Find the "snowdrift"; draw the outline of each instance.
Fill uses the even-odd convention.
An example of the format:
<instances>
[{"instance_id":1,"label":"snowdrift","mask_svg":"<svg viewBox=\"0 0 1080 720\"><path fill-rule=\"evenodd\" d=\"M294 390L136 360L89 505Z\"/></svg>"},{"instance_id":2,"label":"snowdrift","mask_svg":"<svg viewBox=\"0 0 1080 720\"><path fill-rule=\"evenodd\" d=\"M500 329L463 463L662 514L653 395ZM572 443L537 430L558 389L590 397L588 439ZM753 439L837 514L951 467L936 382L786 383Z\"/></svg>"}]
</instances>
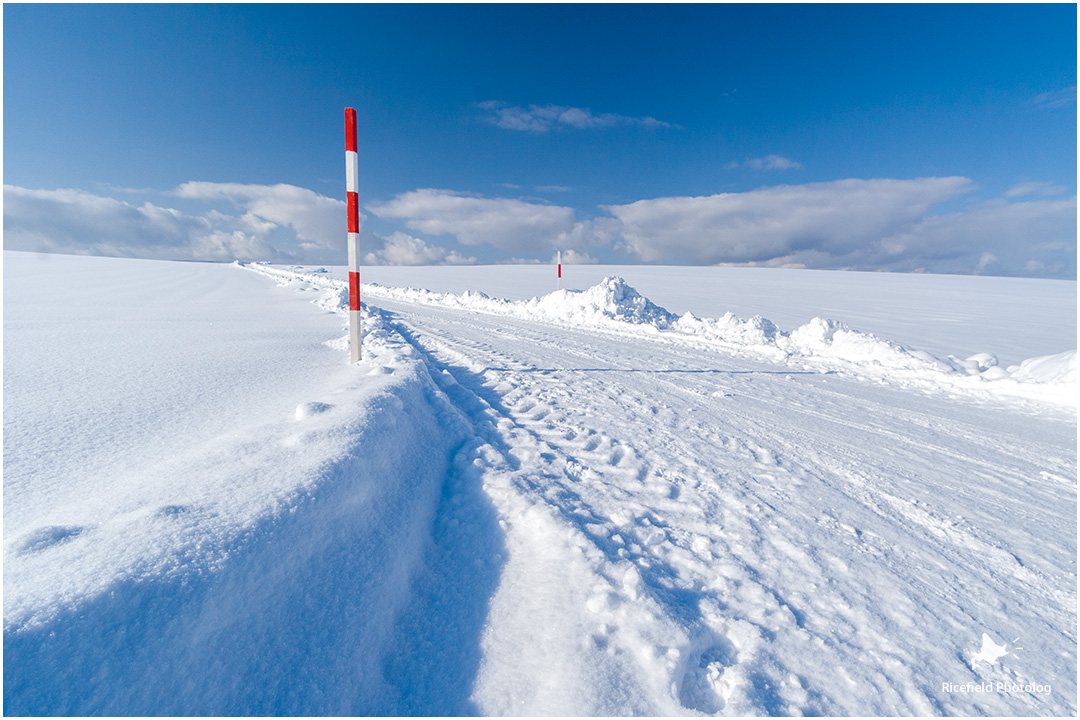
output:
<instances>
[{"instance_id":1,"label":"snowdrift","mask_svg":"<svg viewBox=\"0 0 1080 720\"><path fill-rule=\"evenodd\" d=\"M419 600L410 584L422 570L431 541L433 519L466 429L458 414L444 401L412 348L375 313L365 313L366 362L356 369L340 365L340 354L321 348L332 363L331 382L292 409L200 443L165 433L159 439L173 458L125 476L103 477L70 507L26 507L22 497L36 485L87 482L87 478L50 478L54 462L45 462L21 482L8 464L4 550L4 710L9 715L307 715L400 714L431 696L414 685L418 678L401 636L420 638L428 622L448 629L439 640L463 645L480 631L454 614L474 611L468 604L448 608L414 607ZM163 282L156 292L181 292L203 273L218 283L251 277L235 269L174 263L165 273L179 273L181 282ZM247 354L258 350L263 330L258 328L223 348L203 349L235 360L231 383L249 382L242 371ZM467 690L434 685L447 712L466 712ZM112 419L138 423L148 409L134 404ZM317 320L318 311L292 299L299 316ZM7 425L6 441L18 443L18 425ZM471 669L465 665L442 674L451 680ZM8 444L6 464L25 454ZM463 581L483 585L475 573L463 572ZM337 297L331 292L321 304L333 309ZM177 319L162 332L183 332ZM397 667L383 667L386 656L398 658ZM184 379L197 386L194 372Z\"/></svg>"},{"instance_id":2,"label":"snowdrift","mask_svg":"<svg viewBox=\"0 0 1080 720\"><path fill-rule=\"evenodd\" d=\"M586 327L616 333L660 334L671 341L713 345L730 353L762 357L821 372L841 372L928 389L1022 397L1057 404L1076 404L1076 350L1024 360L1021 364L1002 368L992 354L982 353L963 359L951 356L943 358L848 327L843 323L819 317L787 333L761 315L745 320L728 313L719 318L699 318L688 312L679 317L644 297L619 277L609 277L585 291L561 290L525 301L511 301L472 291L459 294L441 293L412 288L392 288L371 284L363 286L363 293L373 297L541 321L565 326ZM285 271L263 267L254 268L266 272L319 277L320 273L308 273L299 268ZM324 273L321 280L329 287L342 284Z\"/></svg>"}]
</instances>

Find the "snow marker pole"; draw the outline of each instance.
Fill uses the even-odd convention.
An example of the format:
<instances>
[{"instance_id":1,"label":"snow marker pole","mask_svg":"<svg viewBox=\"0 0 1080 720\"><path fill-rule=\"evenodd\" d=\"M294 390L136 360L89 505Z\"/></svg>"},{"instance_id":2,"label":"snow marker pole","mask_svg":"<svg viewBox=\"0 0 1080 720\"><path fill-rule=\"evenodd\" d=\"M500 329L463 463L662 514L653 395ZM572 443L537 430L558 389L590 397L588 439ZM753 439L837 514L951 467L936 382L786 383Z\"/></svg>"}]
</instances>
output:
<instances>
[{"instance_id":1,"label":"snow marker pole","mask_svg":"<svg viewBox=\"0 0 1080 720\"><path fill-rule=\"evenodd\" d=\"M562 281L561 283L562 276L561 249L557 253L557 276L558 280L557 289L560 290L562 289Z\"/></svg>"},{"instance_id":2,"label":"snow marker pole","mask_svg":"<svg viewBox=\"0 0 1080 720\"><path fill-rule=\"evenodd\" d=\"M358 178L357 134L356 127L356 111L352 108L345 108L346 151L347 227L349 298L350 364L358 363L361 357L361 343L359 241Z\"/></svg>"}]
</instances>

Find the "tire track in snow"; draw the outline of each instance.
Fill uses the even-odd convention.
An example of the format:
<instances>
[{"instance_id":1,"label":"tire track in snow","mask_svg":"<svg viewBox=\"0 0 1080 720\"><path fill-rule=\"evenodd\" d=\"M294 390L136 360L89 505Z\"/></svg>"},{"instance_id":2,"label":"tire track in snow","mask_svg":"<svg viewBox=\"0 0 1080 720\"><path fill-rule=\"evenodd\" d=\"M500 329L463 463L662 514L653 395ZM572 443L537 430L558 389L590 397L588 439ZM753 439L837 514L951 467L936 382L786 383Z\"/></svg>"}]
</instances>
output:
<instances>
[{"instance_id":1,"label":"tire track in snow","mask_svg":"<svg viewBox=\"0 0 1080 720\"><path fill-rule=\"evenodd\" d=\"M1076 585L1053 556L1022 564L995 546L1002 538L949 518L938 505L921 500L935 480L952 480L966 502L975 497L970 478L992 479L999 486L977 510L976 520L1002 519L1001 499L1016 479L1038 477L1046 500L1074 502L1076 497L1034 470L1061 450L1060 432L1042 443L1038 429L1011 443L988 440L985 406L942 398L905 403L903 393L829 376L812 375L641 340L612 341L581 332L379 301L394 312L422 352L499 416L488 427L499 435L515 476L497 490L501 514L520 517L522 504L546 516L546 533L575 538L561 550L588 558L579 578L596 577L591 593L566 585L559 607L582 603L596 626L575 625L592 640L582 657L651 655L652 664L621 664L619 677L656 673L665 678L660 691L681 712L949 712L975 707L938 693L932 676L971 672L962 648L941 649L924 658L923 647L976 632L979 622L1030 628L1041 611L1051 616L1058 646L1070 638L1062 613ZM1040 608L1019 620L972 608L984 595L1008 597L1019 579ZM619 705L620 691L598 682L578 713L641 711L643 706ZM837 676L851 685L877 688L854 701L837 690ZM1067 476L1073 472L1062 459L1041 472ZM947 442L939 439L942 425L958 426L965 428ZM988 562L970 565L979 554L990 555ZM932 467L948 456L947 469ZM512 713L514 704L492 707Z\"/></svg>"},{"instance_id":2,"label":"tire track in snow","mask_svg":"<svg viewBox=\"0 0 1080 720\"><path fill-rule=\"evenodd\" d=\"M624 561L611 568L577 524L586 510L563 480L551 446L514 421L515 414L487 391L468 368L443 362L443 358L462 359L460 353L443 343L415 335L413 329L399 323L397 329L425 357L434 378L473 425L479 438L470 464L483 474L484 488L501 513L508 555L500 591L493 600L484 660L473 699L486 714L548 713L555 714L671 714L680 706L656 700L664 696L663 680L677 662L677 656L663 654L652 658L621 658L622 652L607 652L614 626L596 623L591 616L601 611L617 589L633 583L634 568ZM677 627L654 628L655 624L669 625L661 614L634 609L636 631L666 637L680 633ZM602 687L592 681L598 670L605 681Z\"/></svg>"},{"instance_id":3,"label":"tire track in snow","mask_svg":"<svg viewBox=\"0 0 1080 720\"><path fill-rule=\"evenodd\" d=\"M603 537L592 539L610 561L623 566L628 559L631 567L603 573L616 583L614 589L603 585L586 600L586 607L595 614L603 614L642 602L645 594L657 595L666 605L651 611L675 615L682 631L666 639L676 641L676 647L652 646L645 651L668 660L665 675L671 692L685 708L715 713L733 698L745 705L755 703L777 713L788 707L772 688L783 687L795 702L810 700L798 676L770 678L759 672L726 672L740 662L750 665L763 639L753 624L729 622L714 611L706 616L722 626L721 633L701 621L701 610L679 596L696 588L680 586L680 571L669 562L667 546L673 544L681 553L697 557L702 568L719 557L705 549L704 537L668 529L668 524L631 493L618 493L621 503L639 511L628 515L622 509L615 518L597 517L574 490L558 480L556 472L545 485L527 484L527 491L540 491L554 507L561 508L568 524L617 525L627 537L626 541L617 533L606 544ZM619 465L627 465L638 482L647 479L647 468L634 460L626 464L626 447L605 434L588 431L582 449L593 457L583 464L569 460L565 474L574 480L594 480L598 474L594 467L613 469L599 471L618 474ZM746 586L742 593L755 605L765 605L765 610L753 614L751 619L767 623L766 616L781 616L798 624L797 617L775 591L753 583L753 570L744 564L734 570ZM536 443L545 432L534 425L549 413L535 414L536 403L527 397L507 414L513 416ZM622 653L608 640L613 625L605 623L592 636L596 645ZM690 476L704 472L702 465L692 462L683 474ZM444 343L436 343L444 354L461 356ZM633 411L635 403L621 402L623 412ZM660 494L672 497L671 486L665 483ZM552 458L551 452L540 452L540 457ZM640 644L640 639L632 639L624 644ZM633 457L641 455L631 447Z\"/></svg>"}]
</instances>

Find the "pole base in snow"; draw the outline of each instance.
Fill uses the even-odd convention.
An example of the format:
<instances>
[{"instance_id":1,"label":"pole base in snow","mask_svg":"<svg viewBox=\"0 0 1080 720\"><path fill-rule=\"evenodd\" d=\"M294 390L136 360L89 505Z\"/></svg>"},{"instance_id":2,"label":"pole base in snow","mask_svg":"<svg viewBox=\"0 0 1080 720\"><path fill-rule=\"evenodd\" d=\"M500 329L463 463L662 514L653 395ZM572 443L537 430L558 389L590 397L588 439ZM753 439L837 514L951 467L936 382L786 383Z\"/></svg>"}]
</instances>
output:
<instances>
[{"instance_id":1,"label":"pole base in snow","mask_svg":"<svg viewBox=\"0 0 1080 720\"><path fill-rule=\"evenodd\" d=\"M349 315L350 345L350 364L355 364L359 362L361 358L360 311L350 311Z\"/></svg>"}]
</instances>

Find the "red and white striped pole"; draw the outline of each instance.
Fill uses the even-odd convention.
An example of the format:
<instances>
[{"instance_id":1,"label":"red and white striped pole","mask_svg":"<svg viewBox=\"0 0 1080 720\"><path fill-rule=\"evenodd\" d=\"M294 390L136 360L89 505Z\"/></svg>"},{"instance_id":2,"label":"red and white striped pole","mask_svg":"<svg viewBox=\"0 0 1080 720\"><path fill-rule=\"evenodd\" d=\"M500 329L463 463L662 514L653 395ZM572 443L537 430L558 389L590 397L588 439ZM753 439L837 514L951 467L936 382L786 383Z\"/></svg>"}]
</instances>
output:
<instances>
[{"instance_id":1,"label":"red and white striped pole","mask_svg":"<svg viewBox=\"0 0 1080 720\"><path fill-rule=\"evenodd\" d=\"M345 108L346 151L347 223L349 302L350 364L358 363L361 357L361 345L359 237L358 182L358 167L356 113L354 108Z\"/></svg>"},{"instance_id":2,"label":"red and white striped pole","mask_svg":"<svg viewBox=\"0 0 1080 720\"><path fill-rule=\"evenodd\" d=\"M557 276L558 280L557 289L561 290L561 281L562 275L561 264L561 249L557 253Z\"/></svg>"}]
</instances>

